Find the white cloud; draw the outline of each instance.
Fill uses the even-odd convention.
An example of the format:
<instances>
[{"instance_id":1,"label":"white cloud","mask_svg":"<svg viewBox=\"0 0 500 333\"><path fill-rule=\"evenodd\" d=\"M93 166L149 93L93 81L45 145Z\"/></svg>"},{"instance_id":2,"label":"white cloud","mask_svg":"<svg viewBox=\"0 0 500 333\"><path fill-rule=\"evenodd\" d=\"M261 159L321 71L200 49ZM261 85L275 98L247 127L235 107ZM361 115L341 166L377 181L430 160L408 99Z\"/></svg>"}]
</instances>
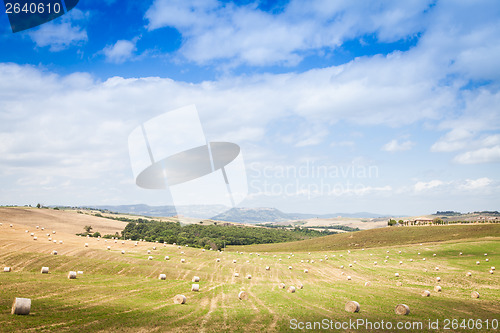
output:
<instances>
[{"instance_id":1,"label":"white cloud","mask_svg":"<svg viewBox=\"0 0 500 333\"><path fill-rule=\"evenodd\" d=\"M414 142L408 140L406 141L400 142L396 139L394 139L389 142L382 147L382 150L390 152L402 151L406 151L411 149L415 144Z\"/></svg>"},{"instance_id":2,"label":"white cloud","mask_svg":"<svg viewBox=\"0 0 500 333\"><path fill-rule=\"evenodd\" d=\"M124 62L133 58L135 52L137 51L136 44L137 38L131 41L127 40L118 40L114 45L110 45L104 48L103 52L106 58L106 61L119 64Z\"/></svg>"},{"instance_id":3,"label":"white cloud","mask_svg":"<svg viewBox=\"0 0 500 333\"><path fill-rule=\"evenodd\" d=\"M414 186L414 190L417 192L428 191L426 190L434 189L438 187L442 186L446 183L440 180L432 180L428 182L417 182Z\"/></svg>"},{"instance_id":4,"label":"white cloud","mask_svg":"<svg viewBox=\"0 0 500 333\"><path fill-rule=\"evenodd\" d=\"M493 181L486 177L482 177L484 178L472 179L466 179L464 183L457 186L459 189L470 190L480 189L484 188L493 183Z\"/></svg>"},{"instance_id":5,"label":"white cloud","mask_svg":"<svg viewBox=\"0 0 500 333\"><path fill-rule=\"evenodd\" d=\"M85 22L88 18L88 14L75 8L60 18L60 23L50 22L42 25L37 29L29 32L28 34L36 44L39 47L43 47L50 46L50 51L54 52L61 51L70 47L87 42L88 38L86 30L78 25L73 25L73 23L81 21Z\"/></svg>"},{"instance_id":6,"label":"white cloud","mask_svg":"<svg viewBox=\"0 0 500 333\"><path fill-rule=\"evenodd\" d=\"M458 155L454 159L454 161L461 164L468 164L491 163L496 163L500 162L500 145L495 146L483 148L471 151L468 151Z\"/></svg>"},{"instance_id":7,"label":"white cloud","mask_svg":"<svg viewBox=\"0 0 500 333\"><path fill-rule=\"evenodd\" d=\"M294 65L303 59L305 53L322 49L334 49L340 46L343 41L374 33L383 41L390 42L411 36L423 30L422 18L431 1L375 2L368 4L350 1L294 0L287 5L282 13L275 15L260 10L253 4L242 6L217 1L183 0L170 1L164 0L155 0L144 17L149 21L148 28L152 30L167 26L177 28L183 36L184 42L180 52L186 58L201 64L220 59L229 59L237 64L264 65L277 64Z\"/></svg>"}]
</instances>

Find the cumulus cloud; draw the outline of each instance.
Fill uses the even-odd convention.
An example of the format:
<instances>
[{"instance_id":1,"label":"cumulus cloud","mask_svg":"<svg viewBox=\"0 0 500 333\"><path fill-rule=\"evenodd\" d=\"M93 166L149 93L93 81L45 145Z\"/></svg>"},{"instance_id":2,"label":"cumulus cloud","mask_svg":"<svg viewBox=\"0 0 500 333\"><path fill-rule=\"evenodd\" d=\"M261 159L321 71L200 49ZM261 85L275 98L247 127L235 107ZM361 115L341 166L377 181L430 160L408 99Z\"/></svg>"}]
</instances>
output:
<instances>
[{"instance_id":1,"label":"cumulus cloud","mask_svg":"<svg viewBox=\"0 0 500 333\"><path fill-rule=\"evenodd\" d=\"M382 147L382 150L390 152L405 151L409 150L413 147L415 143L411 141L407 140L407 141L400 142L396 139L394 139L389 142Z\"/></svg>"},{"instance_id":2,"label":"cumulus cloud","mask_svg":"<svg viewBox=\"0 0 500 333\"><path fill-rule=\"evenodd\" d=\"M423 182L421 181L417 182L414 186L414 190L417 192L428 191L426 190L434 189L438 187L442 186L446 183L440 180L432 180L428 182Z\"/></svg>"},{"instance_id":3,"label":"cumulus cloud","mask_svg":"<svg viewBox=\"0 0 500 333\"><path fill-rule=\"evenodd\" d=\"M49 22L30 32L28 34L38 47L44 47L49 46L50 51L54 52L61 51L75 45L80 45L88 40L86 29L79 25L75 25L75 22L85 22L88 18L88 14L75 8L60 18L57 23L53 22Z\"/></svg>"},{"instance_id":4,"label":"cumulus cloud","mask_svg":"<svg viewBox=\"0 0 500 333\"><path fill-rule=\"evenodd\" d=\"M254 3L243 6L221 1L179 0L173 1L155 0L144 17L148 20L148 29L153 30L168 26L176 28L183 36L184 42L180 52L185 58L201 64L221 59L258 66L276 64L295 65L303 59L307 52L325 49L335 50L345 41L369 34L376 34L381 41L390 42L412 36L424 29L422 18L432 1L379 2L361 3L350 1L294 0L287 4L282 12L274 15L260 10Z\"/></svg>"},{"instance_id":5,"label":"cumulus cloud","mask_svg":"<svg viewBox=\"0 0 500 333\"><path fill-rule=\"evenodd\" d=\"M456 156L454 159L455 162L463 164L468 164L491 163L496 163L500 162L500 145L497 146L482 148L476 150L470 151L465 152Z\"/></svg>"},{"instance_id":6,"label":"cumulus cloud","mask_svg":"<svg viewBox=\"0 0 500 333\"><path fill-rule=\"evenodd\" d=\"M136 45L136 39L131 41L127 40L118 40L114 45L109 45L102 50L104 54L107 62L117 63L119 64L124 62L133 58L134 54L137 50Z\"/></svg>"}]
</instances>

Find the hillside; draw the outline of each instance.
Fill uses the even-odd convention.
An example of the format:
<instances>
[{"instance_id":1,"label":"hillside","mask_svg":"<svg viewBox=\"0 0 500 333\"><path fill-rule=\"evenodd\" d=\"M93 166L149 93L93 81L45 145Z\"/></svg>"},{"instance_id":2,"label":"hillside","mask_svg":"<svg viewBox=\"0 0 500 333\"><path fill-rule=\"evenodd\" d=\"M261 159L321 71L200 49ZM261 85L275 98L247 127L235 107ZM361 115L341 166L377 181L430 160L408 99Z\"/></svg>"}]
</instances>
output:
<instances>
[{"instance_id":1,"label":"hillside","mask_svg":"<svg viewBox=\"0 0 500 333\"><path fill-rule=\"evenodd\" d=\"M390 246L424 243L428 243L469 239L486 238L500 238L500 224L475 224L471 225L430 226L412 227L388 227L326 236L321 238L306 240L283 244L270 244L254 245L242 247L230 247L229 250L239 251L245 249L245 251L264 251L268 252L283 251L325 251L368 248Z\"/></svg>"},{"instance_id":2,"label":"hillside","mask_svg":"<svg viewBox=\"0 0 500 333\"><path fill-rule=\"evenodd\" d=\"M1 209L0 217L0 267L10 267L10 272L0 272L0 325L2 332L40 331L61 332L75 331L90 332L296 332L290 321L318 322L324 319L339 323L362 319L371 322L427 323L429 319L442 321L446 318L468 318L485 321L497 320L500 312L500 284L497 272L489 273L490 266L500 266L498 225L475 225L439 227L385 228L348 234L347 240L363 241L365 245L374 244L367 252L359 249L319 251L319 247L307 242L308 250L296 250L305 242L280 244L281 252L254 252L252 247L241 247L243 252L207 251L190 247L152 243L77 237L72 230L80 231L82 223L104 223L102 231L113 232L112 223L118 222L76 213L41 209ZM31 298L31 313L27 316L10 315L10 308L15 297ZM421 237L420 230L428 230L441 235L442 242L429 242L437 238L431 235L421 244L398 246L401 241L412 242ZM357 313L345 312L345 303L353 300L358 301L362 309ZM408 316L397 316L394 311L395 305L405 303L411 310ZM320 240L323 245L336 246L342 243L339 238L326 236ZM450 332L442 327L433 331L424 326L403 332ZM179 294L186 296L186 305L174 304L173 297ZM193 276L199 277L199 291L191 290ZM75 279L67 279L68 271L82 271ZM373 332L360 326L350 332ZM40 274L40 268L50 267L49 274ZM421 297L422 290L430 290L430 297ZM480 298L470 298L473 291L480 292ZM439 276L441 292L434 291ZM237 298L243 290L247 295L246 299ZM453 332L468 332L472 330L459 328ZM380 332L394 332L394 329L381 329ZM46 230L35 229L37 225L44 226ZM160 274L165 274L165 280L158 279ZM295 292L287 292L293 285Z\"/></svg>"}]
</instances>

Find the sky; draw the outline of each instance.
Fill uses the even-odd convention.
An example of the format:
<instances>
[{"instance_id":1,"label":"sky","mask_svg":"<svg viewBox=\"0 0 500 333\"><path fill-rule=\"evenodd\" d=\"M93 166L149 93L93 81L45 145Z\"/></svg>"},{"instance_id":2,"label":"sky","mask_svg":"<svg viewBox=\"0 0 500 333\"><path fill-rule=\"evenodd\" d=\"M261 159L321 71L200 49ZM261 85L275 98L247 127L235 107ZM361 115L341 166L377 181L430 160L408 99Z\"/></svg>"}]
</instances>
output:
<instances>
[{"instance_id":1,"label":"sky","mask_svg":"<svg viewBox=\"0 0 500 333\"><path fill-rule=\"evenodd\" d=\"M248 194L239 207L274 207L287 212L314 213L369 212L383 214L416 215L448 210L461 211L500 210L500 3L496 0L375 1L327 0L253 1L181 0L152 0L146 1L86 0L56 20L13 34L4 10L0 16L0 205L58 205L81 206L133 204L170 205L173 200L168 190L147 190L136 186L129 155L128 138L134 128L165 112L195 104L207 141L226 141L240 145L248 184Z\"/></svg>"}]
</instances>

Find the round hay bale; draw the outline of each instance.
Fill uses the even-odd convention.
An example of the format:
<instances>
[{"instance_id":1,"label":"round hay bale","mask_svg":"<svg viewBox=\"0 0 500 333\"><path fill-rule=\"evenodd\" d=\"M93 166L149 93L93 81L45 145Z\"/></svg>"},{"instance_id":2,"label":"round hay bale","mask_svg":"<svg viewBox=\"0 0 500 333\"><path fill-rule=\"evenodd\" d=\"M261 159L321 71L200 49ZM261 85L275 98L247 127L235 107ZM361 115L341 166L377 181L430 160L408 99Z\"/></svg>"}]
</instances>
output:
<instances>
[{"instance_id":1,"label":"round hay bale","mask_svg":"<svg viewBox=\"0 0 500 333\"><path fill-rule=\"evenodd\" d=\"M109 246L107 246L107 250L110 250L112 248Z\"/></svg>"},{"instance_id":2,"label":"round hay bale","mask_svg":"<svg viewBox=\"0 0 500 333\"><path fill-rule=\"evenodd\" d=\"M470 272L468 272L467 271L466 276L470 276L473 274Z\"/></svg>"},{"instance_id":3,"label":"round hay bale","mask_svg":"<svg viewBox=\"0 0 500 333\"><path fill-rule=\"evenodd\" d=\"M421 259L424 261L427 259L425 258Z\"/></svg>"},{"instance_id":4,"label":"round hay bale","mask_svg":"<svg viewBox=\"0 0 500 333\"><path fill-rule=\"evenodd\" d=\"M433 257L436 257L436 254L434 252Z\"/></svg>"},{"instance_id":5,"label":"round hay bale","mask_svg":"<svg viewBox=\"0 0 500 333\"><path fill-rule=\"evenodd\" d=\"M494 274L494 271L492 270L489 271L490 274Z\"/></svg>"},{"instance_id":6,"label":"round hay bale","mask_svg":"<svg viewBox=\"0 0 500 333\"><path fill-rule=\"evenodd\" d=\"M191 292L192 291L198 292L199 290L199 284L192 284Z\"/></svg>"},{"instance_id":7,"label":"round hay bale","mask_svg":"<svg viewBox=\"0 0 500 333\"><path fill-rule=\"evenodd\" d=\"M462 251L461 253L460 251L459 255L463 255Z\"/></svg>"},{"instance_id":8,"label":"round hay bale","mask_svg":"<svg viewBox=\"0 0 500 333\"><path fill-rule=\"evenodd\" d=\"M344 266L342 265L341 264L340 269L344 269Z\"/></svg>"},{"instance_id":9,"label":"round hay bale","mask_svg":"<svg viewBox=\"0 0 500 333\"><path fill-rule=\"evenodd\" d=\"M234 277L239 277L239 273L234 273Z\"/></svg>"},{"instance_id":10,"label":"round hay bale","mask_svg":"<svg viewBox=\"0 0 500 333\"><path fill-rule=\"evenodd\" d=\"M13 226L13 224L10 224L11 229Z\"/></svg>"},{"instance_id":11,"label":"round hay bale","mask_svg":"<svg viewBox=\"0 0 500 333\"><path fill-rule=\"evenodd\" d=\"M342 277L344 274L345 276L345 272L341 272Z\"/></svg>"},{"instance_id":12,"label":"round hay bale","mask_svg":"<svg viewBox=\"0 0 500 333\"><path fill-rule=\"evenodd\" d=\"M241 300L246 300L248 299L248 295L247 292L243 291L240 291L238 295L238 298Z\"/></svg>"},{"instance_id":13,"label":"round hay bale","mask_svg":"<svg viewBox=\"0 0 500 333\"><path fill-rule=\"evenodd\" d=\"M183 252L185 251L181 251L180 253L181 255L186 253Z\"/></svg>"},{"instance_id":14,"label":"round hay bale","mask_svg":"<svg viewBox=\"0 0 500 333\"><path fill-rule=\"evenodd\" d=\"M441 281L441 278L440 277L436 277L436 281L439 282Z\"/></svg>"},{"instance_id":15,"label":"round hay bale","mask_svg":"<svg viewBox=\"0 0 500 333\"><path fill-rule=\"evenodd\" d=\"M399 264L402 265L404 263L401 261L399 261Z\"/></svg>"},{"instance_id":16,"label":"round hay bale","mask_svg":"<svg viewBox=\"0 0 500 333\"><path fill-rule=\"evenodd\" d=\"M79 275L83 275L83 271L77 271L78 276Z\"/></svg>"},{"instance_id":17,"label":"round hay bale","mask_svg":"<svg viewBox=\"0 0 500 333\"><path fill-rule=\"evenodd\" d=\"M74 271L70 271L68 274L68 279L76 279L77 275L78 274Z\"/></svg>"},{"instance_id":18,"label":"round hay bale","mask_svg":"<svg viewBox=\"0 0 500 333\"><path fill-rule=\"evenodd\" d=\"M175 305L176 304L185 304L187 299L186 298L184 295L181 295L179 294L173 297L175 298L173 300Z\"/></svg>"},{"instance_id":19,"label":"round hay bale","mask_svg":"<svg viewBox=\"0 0 500 333\"><path fill-rule=\"evenodd\" d=\"M480 265L480 262L478 261L476 261L476 265Z\"/></svg>"},{"instance_id":20,"label":"round hay bale","mask_svg":"<svg viewBox=\"0 0 500 333\"><path fill-rule=\"evenodd\" d=\"M350 264L349 263L349 267L352 267L354 265Z\"/></svg>"},{"instance_id":21,"label":"round hay bale","mask_svg":"<svg viewBox=\"0 0 500 333\"><path fill-rule=\"evenodd\" d=\"M154 245L153 250L156 250L156 246L155 247Z\"/></svg>"},{"instance_id":22,"label":"round hay bale","mask_svg":"<svg viewBox=\"0 0 500 333\"><path fill-rule=\"evenodd\" d=\"M495 267L493 266L492 265L491 270L495 270Z\"/></svg>"},{"instance_id":23,"label":"round hay bale","mask_svg":"<svg viewBox=\"0 0 500 333\"><path fill-rule=\"evenodd\" d=\"M234 258L233 263L236 263L236 260Z\"/></svg>"},{"instance_id":24,"label":"round hay bale","mask_svg":"<svg viewBox=\"0 0 500 333\"><path fill-rule=\"evenodd\" d=\"M53 243L57 243L57 240L53 240Z\"/></svg>"},{"instance_id":25,"label":"round hay bale","mask_svg":"<svg viewBox=\"0 0 500 333\"><path fill-rule=\"evenodd\" d=\"M199 282L200 280L201 279L197 276L195 276L192 278L192 282Z\"/></svg>"},{"instance_id":26,"label":"round hay bale","mask_svg":"<svg viewBox=\"0 0 500 333\"><path fill-rule=\"evenodd\" d=\"M375 260L374 265L377 265L377 262Z\"/></svg>"},{"instance_id":27,"label":"round hay bale","mask_svg":"<svg viewBox=\"0 0 500 333\"><path fill-rule=\"evenodd\" d=\"M435 267L435 270L438 271L439 271L439 267Z\"/></svg>"},{"instance_id":28,"label":"round hay bale","mask_svg":"<svg viewBox=\"0 0 500 333\"><path fill-rule=\"evenodd\" d=\"M159 275L159 280L166 280L166 274L162 274L164 273L160 274Z\"/></svg>"},{"instance_id":29,"label":"round hay bale","mask_svg":"<svg viewBox=\"0 0 500 333\"><path fill-rule=\"evenodd\" d=\"M149 255L148 260L153 260L153 258L154 257L150 256Z\"/></svg>"},{"instance_id":30,"label":"round hay bale","mask_svg":"<svg viewBox=\"0 0 500 333\"><path fill-rule=\"evenodd\" d=\"M314 260L309 261L312 263L314 263Z\"/></svg>"},{"instance_id":31,"label":"round hay bale","mask_svg":"<svg viewBox=\"0 0 500 333\"><path fill-rule=\"evenodd\" d=\"M424 271L425 272L429 271L425 268Z\"/></svg>"},{"instance_id":32,"label":"round hay bale","mask_svg":"<svg viewBox=\"0 0 500 333\"><path fill-rule=\"evenodd\" d=\"M473 291L471 294L471 298L479 298L480 296L480 295L477 291Z\"/></svg>"},{"instance_id":33,"label":"round hay bale","mask_svg":"<svg viewBox=\"0 0 500 333\"><path fill-rule=\"evenodd\" d=\"M22 315L29 315L31 308L31 299L25 298L15 298L11 309L11 314Z\"/></svg>"},{"instance_id":34,"label":"round hay bale","mask_svg":"<svg viewBox=\"0 0 500 333\"><path fill-rule=\"evenodd\" d=\"M33 237L34 235L34 233L30 233L30 236ZM28 230L25 231L28 232Z\"/></svg>"},{"instance_id":35,"label":"round hay bale","mask_svg":"<svg viewBox=\"0 0 500 333\"><path fill-rule=\"evenodd\" d=\"M265 269L268 271L270 270L270 267L268 266L267 265Z\"/></svg>"},{"instance_id":36,"label":"round hay bale","mask_svg":"<svg viewBox=\"0 0 500 333\"><path fill-rule=\"evenodd\" d=\"M429 297L430 295L430 291L426 290L424 290L421 294L421 296L425 297Z\"/></svg>"},{"instance_id":37,"label":"round hay bale","mask_svg":"<svg viewBox=\"0 0 500 333\"><path fill-rule=\"evenodd\" d=\"M399 281L395 284L398 286L402 286L402 282L400 281Z\"/></svg>"},{"instance_id":38,"label":"round hay bale","mask_svg":"<svg viewBox=\"0 0 500 333\"><path fill-rule=\"evenodd\" d=\"M489 254L485 253L484 256L487 256Z\"/></svg>"},{"instance_id":39,"label":"round hay bale","mask_svg":"<svg viewBox=\"0 0 500 333\"><path fill-rule=\"evenodd\" d=\"M352 279L351 276L347 276L347 280L351 280Z\"/></svg>"},{"instance_id":40,"label":"round hay bale","mask_svg":"<svg viewBox=\"0 0 500 333\"><path fill-rule=\"evenodd\" d=\"M53 255L57 255L57 251L55 249L52 253Z\"/></svg>"},{"instance_id":41,"label":"round hay bale","mask_svg":"<svg viewBox=\"0 0 500 333\"><path fill-rule=\"evenodd\" d=\"M121 254L125 254L125 250L121 250Z\"/></svg>"},{"instance_id":42,"label":"round hay bale","mask_svg":"<svg viewBox=\"0 0 500 333\"><path fill-rule=\"evenodd\" d=\"M298 283L297 286L298 289L303 289L303 287L304 287L302 283Z\"/></svg>"},{"instance_id":43,"label":"round hay bale","mask_svg":"<svg viewBox=\"0 0 500 333\"><path fill-rule=\"evenodd\" d=\"M59 244L63 244L63 241L61 240L60 239Z\"/></svg>"},{"instance_id":44,"label":"round hay bale","mask_svg":"<svg viewBox=\"0 0 500 333\"><path fill-rule=\"evenodd\" d=\"M398 315L408 315L410 312L410 310L408 306L404 304L398 304L395 309L395 313Z\"/></svg>"},{"instance_id":45,"label":"round hay bale","mask_svg":"<svg viewBox=\"0 0 500 333\"><path fill-rule=\"evenodd\" d=\"M251 279L253 277L250 275L251 274L247 275L247 279Z\"/></svg>"},{"instance_id":46,"label":"round hay bale","mask_svg":"<svg viewBox=\"0 0 500 333\"><path fill-rule=\"evenodd\" d=\"M484 260L487 262L489 262L489 259L487 258Z\"/></svg>"},{"instance_id":47,"label":"round hay bale","mask_svg":"<svg viewBox=\"0 0 500 333\"><path fill-rule=\"evenodd\" d=\"M353 261L353 264L357 264L357 261Z\"/></svg>"},{"instance_id":48,"label":"round hay bale","mask_svg":"<svg viewBox=\"0 0 500 333\"><path fill-rule=\"evenodd\" d=\"M186 262L185 259L181 259L181 263L185 263Z\"/></svg>"},{"instance_id":49,"label":"round hay bale","mask_svg":"<svg viewBox=\"0 0 500 333\"><path fill-rule=\"evenodd\" d=\"M441 286L435 286L434 289L435 292L441 292L442 290Z\"/></svg>"},{"instance_id":50,"label":"round hay bale","mask_svg":"<svg viewBox=\"0 0 500 333\"><path fill-rule=\"evenodd\" d=\"M289 266L288 269L291 270L292 270L292 266Z\"/></svg>"},{"instance_id":51,"label":"round hay bale","mask_svg":"<svg viewBox=\"0 0 500 333\"><path fill-rule=\"evenodd\" d=\"M170 259L169 256L165 256L164 259L165 260L169 260Z\"/></svg>"},{"instance_id":52,"label":"round hay bale","mask_svg":"<svg viewBox=\"0 0 500 333\"><path fill-rule=\"evenodd\" d=\"M217 257L216 262L220 262L221 261L219 257L218 259Z\"/></svg>"},{"instance_id":53,"label":"round hay bale","mask_svg":"<svg viewBox=\"0 0 500 333\"><path fill-rule=\"evenodd\" d=\"M413 262L413 259L410 259L410 262Z\"/></svg>"},{"instance_id":54,"label":"round hay bale","mask_svg":"<svg viewBox=\"0 0 500 333\"><path fill-rule=\"evenodd\" d=\"M308 269L304 269L304 273L308 273Z\"/></svg>"},{"instance_id":55,"label":"round hay bale","mask_svg":"<svg viewBox=\"0 0 500 333\"><path fill-rule=\"evenodd\" d=\"M56 231L52 231L53 234L56 234Z\"/></svg>"},{"instance_id":56,"label":"round hay bale","mask_svg":"<svg viewBox=\"0 0 500 333\"><path fill-rule=\"evenodd\" d=\"M366 281L364 285L367 286L371 286L371 282L369 281L367 281L367 283Z\"/></svg>"},{"instance_id":57,"label":"round hay bale","mask_svg":"<svg viewBox=\"0 0 500 333\"><path fill-rule=\"evenodd\" d=\"M287 288L287 292L290 293L294 293L296 292L296 288L294 286L290 286Z\"/></svg>"},{"instance_id":58,"label":"round hay bale","mask_svg":"<svg viewBox=\"0 0 500 333\"><path fill-rule=\"evenodd\" d=\"M358 302L354 301L348 301L345 305L345 311L348 312L355 313L360 311L360 306Z\"/></svg>"},{"instance_id":59,"label":"round hay bale","mask_svg":"<svg viewBox=\"0 0 500 333\"><path fill-rule=\"evenodd\" d=\"M280 289L285 289L285 287L286 287L284 283L280 283L279 286Z\"/></svg>"},{"instance_id":60,"label":"round hay bale","mask_svg":"<svg viewBox=\"0 0 500 333\"><path fill-rule=\"evenodd\" d=\"M88 243L86 243L85 242L84 247L88 247Z\"/></svg>"},{"instance_id":61,"label":"round hay bale","mask_svg":"<svg viewBox=\"0 0 500 333\"><path fill-rule=\"evenodd\" d=\"M4 272L11 272L11 267L4 267Z\"/></svg>"},{"instance_id":62,"label":"round hay bale","mask_svg":"<svg viewBox=\"0 0 500 333\"><path fill-rule=\"evenodd\" d=\"M395 277L399 277L399 273L395 273Z\"/></svg>"},{"instance_id":63,"label":"round hay bale","mask_svg":"<svg viewBox=\"0 0 500 333\"><path fill-rule=\"evenodd\" d=\"M384 260L384 263L387 263L388 261L389 260Z\"/></svg>"},{"instance_id":64,"label":"round hay bale","mask_svg":"<svg viewBox=\"0 0 500 333\"><path fill-rule=\"evenodd\" d=\"M399 254L403 253L401 252L403 251L398 251Z\"/></svg>"},{"instance_id":65,"label":"round hay bale","mask_svg":"<svg viewBox=\"0 0 500 333\"><path fill-rule=\"evenodd\" d=\"M147 250L147 254L151 254L151 250Z\"/></svg>"},{"instance_id":66,"label":"round hay bale","mask_svg":"<svg viewBox=\"0 0 500 333\"><path fill-rule=\"evenodd\" d=\"M41 269L41 273L44 274L48 274L49 272L49 267L42 267Z\"/></svg>"},{"instance_id":67,"label":"round hay bale","mask_svg":"<svg viewBox=\"0 0 500 333\"><path fill-rule=\"evenodd\" d=\"M33 240L37 240L37 239L36 235L33 239Z\"/></svg>"}]
</instances>

